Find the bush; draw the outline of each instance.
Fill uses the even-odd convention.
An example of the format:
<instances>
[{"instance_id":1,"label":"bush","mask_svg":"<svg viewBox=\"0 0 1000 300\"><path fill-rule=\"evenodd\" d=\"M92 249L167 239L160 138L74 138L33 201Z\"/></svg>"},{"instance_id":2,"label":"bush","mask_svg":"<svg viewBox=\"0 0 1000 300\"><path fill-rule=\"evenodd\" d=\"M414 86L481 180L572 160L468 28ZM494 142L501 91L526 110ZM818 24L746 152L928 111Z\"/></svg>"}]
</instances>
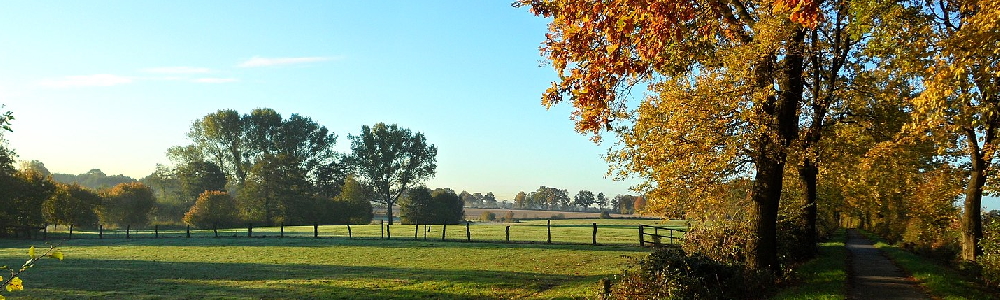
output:
<instances>
[{"instance_id":1,"label":"bush","mask_svg":"<svg viewBox=\"0 0 1000 300\"><path fill-rule=\"evenodd\" d=\"M983 252L978 261L983 279L986 284L994 288L1000 287L1000 220L994 219L984 226L984 236L980 241Z\"/></svg>"},{"instance_id":2,"label":"bush","mask_svg":"<svg viewBox=\"0 0 1000 300\"><path fill-rule=\"evenodd\" d=\"M562 219L566 219L566 217L564 213L560 213L552 215L551 215L549 219L558 220Z\"/></svg>"},{"instance_id":3,"label":"bush","mask_svg":"<svg viewBox=\"0 0 1000 300\"><path fill-rule=\"evenodd\" d=\"M698 253L688 255L681 248L659 248L645 258L632 262L632 268L619 276L612 287L610 299L761 299L770 294L771 279L766 273L753 271L742 264L736 263L732 264L720 262Z\"/></svg>"},{"instance_id":4,"label":"bush","mask_svg":"<svg viewBox=\"0 0 1000 300\"><path fill-rule=\"evenodd\" d=\"M480 214L479 219L481 221L487 222L491 222L496 221L496 214L492 212L485 211Z\"/></svg>"},{"instance_id":5,"label":"bush","mask_svg":"<svg viewBox=\"0 0 1000 300\"><path fill-rule=\"evenodd\" d=\"M602 211L600 214L599 218L602 219L611 219L610 213L606 211Z\"/></svg>"},{"instance_id":6,"label":"bush","mask_svg":"<svg viewBox=\"0 0 1000 300\"><path fill-rule=\"evenodd\" d=\"M517 222L517 219L515 219L514 214L512 211L508 211L508 212L504 214L505 215L501 217L501 221L505 223L512 223Z\"/></svg>"}]
</instances>

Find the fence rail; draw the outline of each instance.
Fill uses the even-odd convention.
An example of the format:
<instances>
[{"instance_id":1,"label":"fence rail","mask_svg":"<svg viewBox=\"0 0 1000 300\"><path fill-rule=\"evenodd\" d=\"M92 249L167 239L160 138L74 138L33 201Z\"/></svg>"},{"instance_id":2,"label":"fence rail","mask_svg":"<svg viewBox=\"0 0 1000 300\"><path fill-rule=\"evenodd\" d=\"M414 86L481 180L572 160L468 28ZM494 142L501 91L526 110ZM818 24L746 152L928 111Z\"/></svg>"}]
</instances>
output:
<instances>
[{"instance_id":1,"label":"fence rail","mask_svg":"<svg viewBox=\"0 0 1000 300\"><path fill-rule=\"evenodd\" d=\"M639 225L639 245L644 247L648 244L654 246L663 246L662 240L665 238L669 239L667 245L671 245L680 244L675 241L682 241L683 239L682 235L687 232L686 230L663 226L647 225ZM650 236L652 238L648 241L644 240L646 236ZM660 234L661 229L668 232L665 234ZM647 231L652 228L652 232Z\"/></svg>"},{"instance_id":2,"label":"fence rail","mask_svg":"<svg viewBox=\"0 0 1000 300\"><path fill-rule=\"evenodd\" d=\"M335 238L358 239L423 240L500 243L529 243L611 245L636 245L634 240L636 229L640 234L639 246L650 245L663 238L668 238L671 244L680 240L684 230L664 226L625 224L609 224L587 223L570 220L548 220L541 222L513 223L509 224L487 223L433 224L405 225L399 224L389 225L384 222L366 225L323 225L319 224L290 226L281 224L271 227L266 227L259 224L248 224L238 227L195 228L188 226L133 226L113 227L100 225L96 228L82 228L62 225L30 228L31 234L21 234L19 238L48 239L167 239L208 238Z\"/></svg>"}]
</instances>

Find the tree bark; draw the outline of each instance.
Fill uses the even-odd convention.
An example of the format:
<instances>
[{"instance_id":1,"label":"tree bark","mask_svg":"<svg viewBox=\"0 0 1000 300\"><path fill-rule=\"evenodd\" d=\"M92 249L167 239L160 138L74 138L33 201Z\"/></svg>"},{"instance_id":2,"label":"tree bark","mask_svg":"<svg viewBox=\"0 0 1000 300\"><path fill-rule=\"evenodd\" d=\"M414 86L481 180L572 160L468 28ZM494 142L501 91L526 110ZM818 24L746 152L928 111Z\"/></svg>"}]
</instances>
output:
<instances>
[{"instance_id":1,"label":"tree bark","mask_svg":"<svg viewBox=\"0 0 1000 300\"><path fill-rule=\"evenodd\" d=\"M809 256L815 255L815 248L818 238L817 226L818 218L817 206L818 194L817 186L818 180L818 167L815 163L813 158L806 158L799 170L799 176L803 183L805 191L805 198L806 202L803 210L803 214L805 219L806 243L812 247L809 250Z\"/></svg>"},{"instance_id":2,"label":"tree bark","mask_svg":"<svg viewBox=\"0 0 1000 300\"><path fill-rule=\"evenodd\" d=\"M777 219L788 147L798 134L798 107L802 99L803 89L803 46L805 31L800 28L788 41L787 51L780 67L779 95L768 97L761 107L765 115L770 119L757 141L757 156L755 160L755 180L752 192L753 210L755 214L751 224L754 238L750 253L750 266L756 269L780 273L780 267L777 257ZM774 77L773 59L777 56L771 55L762 65L758 66L758 87L767 88Z\"/></svg>"},{"instance_id":3,"label":"tree bark","mask_svg":"<svg viewBox=\"0 0 1000 300\"><path fill-rule=\"evenodd\" d=\"M979 147L974 133L968 132L966 138L970 147L970 158L972 165L972 170L966 192L964 203L964 215L962 221L962 259L968 261L975 261L980 251L978 245L979 240L982 238L982 214L981 209L982 203L982 193L986 178L986 170L987 164Z\"/></svg>"}]
</instances>

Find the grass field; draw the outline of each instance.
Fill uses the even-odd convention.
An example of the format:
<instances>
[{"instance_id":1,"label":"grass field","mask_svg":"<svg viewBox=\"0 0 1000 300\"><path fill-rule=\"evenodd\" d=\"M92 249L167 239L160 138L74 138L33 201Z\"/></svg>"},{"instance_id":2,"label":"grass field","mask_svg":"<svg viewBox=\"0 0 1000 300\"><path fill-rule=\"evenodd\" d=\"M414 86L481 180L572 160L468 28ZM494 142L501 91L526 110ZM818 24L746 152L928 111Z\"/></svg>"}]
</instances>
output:
<instances>
[{"instance_id":1,"label":"grass field","mask_svg":"<svg viewBox=\"0 0 1000 300\"><path fill-rule=\"evenodd\" d=\"M660 225L672 228L682 229L686 226L684 221L669 221L622 219L568 219L551 221L552 242L559 244L589 244L593 242L593 222L598 224L597 243L605 245L638 245L638 225ZM510 225L510 241L516 243L545 243L548 239L548 226L546 220L533 220L517 223L471 223L468 234L474 242L506 242L506 227ZM350 236L346 225L321 225L318 229L320 238L338 238L379 239L389 234L382 231L382 226L377 225L351 225ZM420 240L441 240L443 228L441 225L424 226L402 225L391 225L389 230L393 239L413 240L415 236ZM131 230L127 235L124 229L105 230L102 236L106 239L121 239L127 237L143 239L156 236L152 228L144 228L140 230ZM314 237L313 226L285 226L284 237ZM446 240L467 240L466 225L448 225L444 234ZM252 233L252 237L277 237L282 235L280 227L254 227ZM248 228L219 229L219 237L248 237ZM185 238L187 233L184 229L169 229L165 228L159 231L160 238ZM99 233L95 230L74 230L73 239L98 239ZM57 239L69 237L68 227L51 228L47 237ZM216 236L212 230L201 230L193 229L190 235L195 238L210 238ZM682 233L676 232L676 236L681 237Z\"/></svg>"},{"instance_id":2,"label":"grass field","mask_svg":"<svg viewBox=\"0 0 1000 300\"><path fill-rule=\"evenodd\" d=\"M45 260L23 276L26 290L6 296L28 299L128 298L133 299L322 299L357 298L380 299L392 298L485 299L538 298L593 298L597 296L598 280L620 272L627 255L639 257L649 250L623 244L610 246L443 242L436 240L412 240L412 225L408 237L390 240L331 238L259 238L75 239L62 242L61 247L66 255L66 261ZM553 241L561 242L556 233L570 234L583 228L585 242L590 243L590 223L598 222L601 229L621 227L622 240L636 236L635 225L652 222L633 220L553 220ZM0 241L0 264L19 265L26 257L26 250L29 245L43 246L41 241ZM525 239L545 241L545 225L543 221L512 225L512 240L517 226ZM479 228L481 236L502 236L505 225L471 225L470 230ZM454 233L449 225L448 239L464 239L464 226L459 226ZM379 225L355 229L377 237ZM272 234L272 228L254 228L254 234ZM312 231L312 227L286 228L286 232ZM566 242L578 241L567 237Z\"/></svg>"}]
</instances>

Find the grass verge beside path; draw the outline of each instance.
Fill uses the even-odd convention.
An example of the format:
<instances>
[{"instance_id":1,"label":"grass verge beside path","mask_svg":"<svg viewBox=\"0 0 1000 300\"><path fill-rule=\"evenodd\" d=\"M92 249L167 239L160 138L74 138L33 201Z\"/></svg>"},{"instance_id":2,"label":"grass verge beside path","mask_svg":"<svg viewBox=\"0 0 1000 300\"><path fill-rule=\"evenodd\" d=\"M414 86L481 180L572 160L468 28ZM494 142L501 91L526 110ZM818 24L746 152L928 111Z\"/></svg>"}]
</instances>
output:
<instances>
[{"instance_id":1,"label":"grass verge beside path","mask_svg":"<svg viewBox=\"0 0 1000 300\"><path fill-rule=\"evenodd\" d=\"M845 231L841 228L831 237L830 241L819 244L818 257L798 267L794 272L799 281L797 285L786 288L779 292L773 299L787 300L802 299L845 299L847 290L847 259L848 255L845 245Z\"/></svg>"},{"instance_id":2,"label":"grass verge beside path","mask_svg":"<svg viewBox=\"0 0 1000 300\"><path fill-rule=\"evenodd\" d=\"M907 273L916 279L923 288L933 296L942 299L999 299L1000 295L991 295L982 288L978 283L957 271L948 267L895 246L889 245L884 241L868 232L860 231L872 240L876 241L875 246L884 253Z\"/></svg>"}]
</instances>

